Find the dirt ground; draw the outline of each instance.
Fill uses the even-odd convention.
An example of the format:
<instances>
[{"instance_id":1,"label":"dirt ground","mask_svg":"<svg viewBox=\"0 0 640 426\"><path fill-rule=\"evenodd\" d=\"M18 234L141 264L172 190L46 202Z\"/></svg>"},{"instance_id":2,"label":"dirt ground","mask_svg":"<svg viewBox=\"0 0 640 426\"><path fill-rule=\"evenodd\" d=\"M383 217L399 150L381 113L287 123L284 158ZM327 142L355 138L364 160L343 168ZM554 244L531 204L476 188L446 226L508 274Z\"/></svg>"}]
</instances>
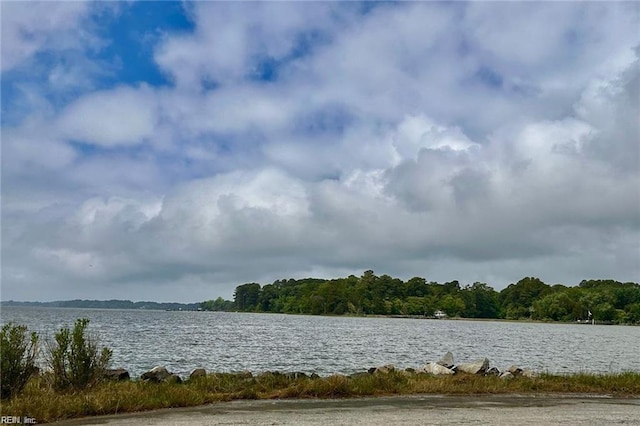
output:
<instances>
[{"instance_id":1,"label":"dirt ground","mask_svg":"<svg viewBox=\"0 0 640 426\"><path fill-rule=\"evenodd\" d=\"M86 418L55 423L61 425L191 425L382 425L386 426L405 425L550 425L640 425L640 398L613 398L605 396L579 395L527 395L455 396L419 395L409 396L329 400L289 400L235 401L190 408L169 409L140 413Z\"/></svg>"}]
</instances>

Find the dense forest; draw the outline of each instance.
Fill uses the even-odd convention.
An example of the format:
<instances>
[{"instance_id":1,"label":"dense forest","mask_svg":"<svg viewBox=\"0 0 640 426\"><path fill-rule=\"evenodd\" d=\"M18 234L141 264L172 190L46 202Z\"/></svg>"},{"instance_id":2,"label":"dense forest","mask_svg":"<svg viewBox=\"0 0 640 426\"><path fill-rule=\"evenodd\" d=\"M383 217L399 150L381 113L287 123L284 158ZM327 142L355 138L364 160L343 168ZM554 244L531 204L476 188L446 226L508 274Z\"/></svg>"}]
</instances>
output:
<instances>
[{"instance_id":1,"label":"dense forest","mask_svg":"<svg viewBox=\"0 0 640 426\"><path fill-rule=\"evenodd\" d=\"M372 271L366 271L361 277L353 276L328 280L311 278L296 280L279 280L263 286L257 283L247 283L236 287L233 302L220 298L203 302L200 306L202 310L328 315L387 315L432 317L438 310L450 317L547 320L552 321L586 321L593 319L600 323L615 323L640 324L640 283L623 283L611 280L584 280L577 286L571 288L561 284L549 285L534 277L526 277L498 292L485 283L478 282L464 287L457 281L442 283L428 282L423 278L415 277L405 281L385 275L378 276Z\"/></svg>"}]
</instances>

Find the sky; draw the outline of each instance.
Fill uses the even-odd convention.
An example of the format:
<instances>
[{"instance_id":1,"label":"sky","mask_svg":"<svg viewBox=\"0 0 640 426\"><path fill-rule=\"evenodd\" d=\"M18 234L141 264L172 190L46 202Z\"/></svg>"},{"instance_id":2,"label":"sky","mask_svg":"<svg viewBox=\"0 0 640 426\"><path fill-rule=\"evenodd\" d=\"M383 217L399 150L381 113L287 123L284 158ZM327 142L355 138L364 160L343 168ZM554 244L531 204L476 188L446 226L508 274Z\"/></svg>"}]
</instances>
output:
<instances>
[{"instance_id":1,"label":"sky","mask_svg":"<svg viewBox=\"0 0 640 426\"><path fill-rule=\"evenodd\" d=\"M1 300L117 299L192 302L231 296L237 284L303 277L336 278L369 270L405 279L420 275L430 281L486 282L497 290L530 275L552 284L577 285L582 279L640 280L640 2L82 2L23 2L1 1Z\"/></svg>"}]
</instances>

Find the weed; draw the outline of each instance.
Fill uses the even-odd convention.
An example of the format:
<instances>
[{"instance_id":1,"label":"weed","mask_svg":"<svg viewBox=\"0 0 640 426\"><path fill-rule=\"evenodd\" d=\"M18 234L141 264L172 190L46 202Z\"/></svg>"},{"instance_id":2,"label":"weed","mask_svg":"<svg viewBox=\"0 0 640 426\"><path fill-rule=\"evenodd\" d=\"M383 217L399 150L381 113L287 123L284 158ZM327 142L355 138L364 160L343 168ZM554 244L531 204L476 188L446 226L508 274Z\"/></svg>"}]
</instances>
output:
<instances>
[{"instance_id":1,"label":"weed","mask_svg":"<svg viewBox=\"0 0 640 426\"><path fill-rule=\"evenodd\" d=\"M7 323L2 328L0 332L0 398L5 399L10 398L20 392L24 387L30 378L37 370L35 365L35 361L37 354L37 343L38 339L35 332L28 334L27 327L23 325L16 325L12 323Z\"/></svg>"},{"instance_id":2,"label":"weed","mask_svg":"<svg viewBox=\"0 0 640 426\"><path fill-rule=\"evenodd\" d=\"M55 336L55 344L49 347L49 362L52 372L53 386L59 390L71 388L81 389L94 384L100 380L103 375L104 370L108 367L112 354L111 350L105 347L99 352L97 341L94 337L87 335L86 330L89 319L77 319L72 330L63 327Z\"/></svg>"}]
</instances>

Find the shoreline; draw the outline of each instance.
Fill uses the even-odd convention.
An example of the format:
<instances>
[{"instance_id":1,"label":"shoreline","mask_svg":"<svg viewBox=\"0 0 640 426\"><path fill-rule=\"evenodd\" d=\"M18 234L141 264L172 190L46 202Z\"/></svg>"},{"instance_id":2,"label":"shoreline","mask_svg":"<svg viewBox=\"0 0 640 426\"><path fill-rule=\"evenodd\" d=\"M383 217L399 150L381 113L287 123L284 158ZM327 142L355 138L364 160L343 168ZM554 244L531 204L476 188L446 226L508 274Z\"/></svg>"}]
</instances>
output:
<instances>
[{"instance_id":1,"label":"shoreline","mask_svg":"<svg viewBox=\"0 0 640 426\"><path fill-rule=\"evenodd\" d=\"M459 401L466 399L470 401L539 401L542 395L549 399L560 398L564 400L580 398L626 401L634 401L640 399L640 372L599 375L595 374L577 374L565 376L544 374L538 375L512 374L505 378L492 375L462 372L451 375L442 375L394 369L390 366L382 366L371 372L364 372L348 376L340 375L310 377L300 373L265 372L254 376L248 372L236 374L224 373L202 373L186 380L178 380L172 375L160 380L109 380L88 388L57 392L41 377L31 380L20 395L2 402L2 416L17 416L33 418L39 423L78 419L86 419L75 424L87 424L87 416L108 416L127 413L144 417L161 409L173 409L180 407L197 412L200 407L225 407L252 404L261 406L284 405L286 400L308 405L315 401L320 405L343 404L351 406L359 401L392 401L435 400Z\"/></svg>"},{"instance_id":2,"label":"shoreline","mask_svg":"<svg viewBox=\"0 0 640 426\"><path fill-rule=\"evenodd\" d=\"M640 324L626 323L597 322L594 324L586 322L521 319L491 318L477 318L455 317L438 318L418 315L403 315L361 314L344 314L340 315L332 314L285 313L279 312L255 312L233 311L191 310L156 309L128 308L92 307L62 307L19 305L8 304L0 306L0 309L5 307L15 309L43 309L70 310L107 311L134 311L175 312L189 313L196 312L200 313L248 314L280 315L310 317L343 318L372 318L401 319L445 321L499 322L504 323L556 324L569 325L595 325L618 326L640 327Z\"/></svg>"}]
</instances>

